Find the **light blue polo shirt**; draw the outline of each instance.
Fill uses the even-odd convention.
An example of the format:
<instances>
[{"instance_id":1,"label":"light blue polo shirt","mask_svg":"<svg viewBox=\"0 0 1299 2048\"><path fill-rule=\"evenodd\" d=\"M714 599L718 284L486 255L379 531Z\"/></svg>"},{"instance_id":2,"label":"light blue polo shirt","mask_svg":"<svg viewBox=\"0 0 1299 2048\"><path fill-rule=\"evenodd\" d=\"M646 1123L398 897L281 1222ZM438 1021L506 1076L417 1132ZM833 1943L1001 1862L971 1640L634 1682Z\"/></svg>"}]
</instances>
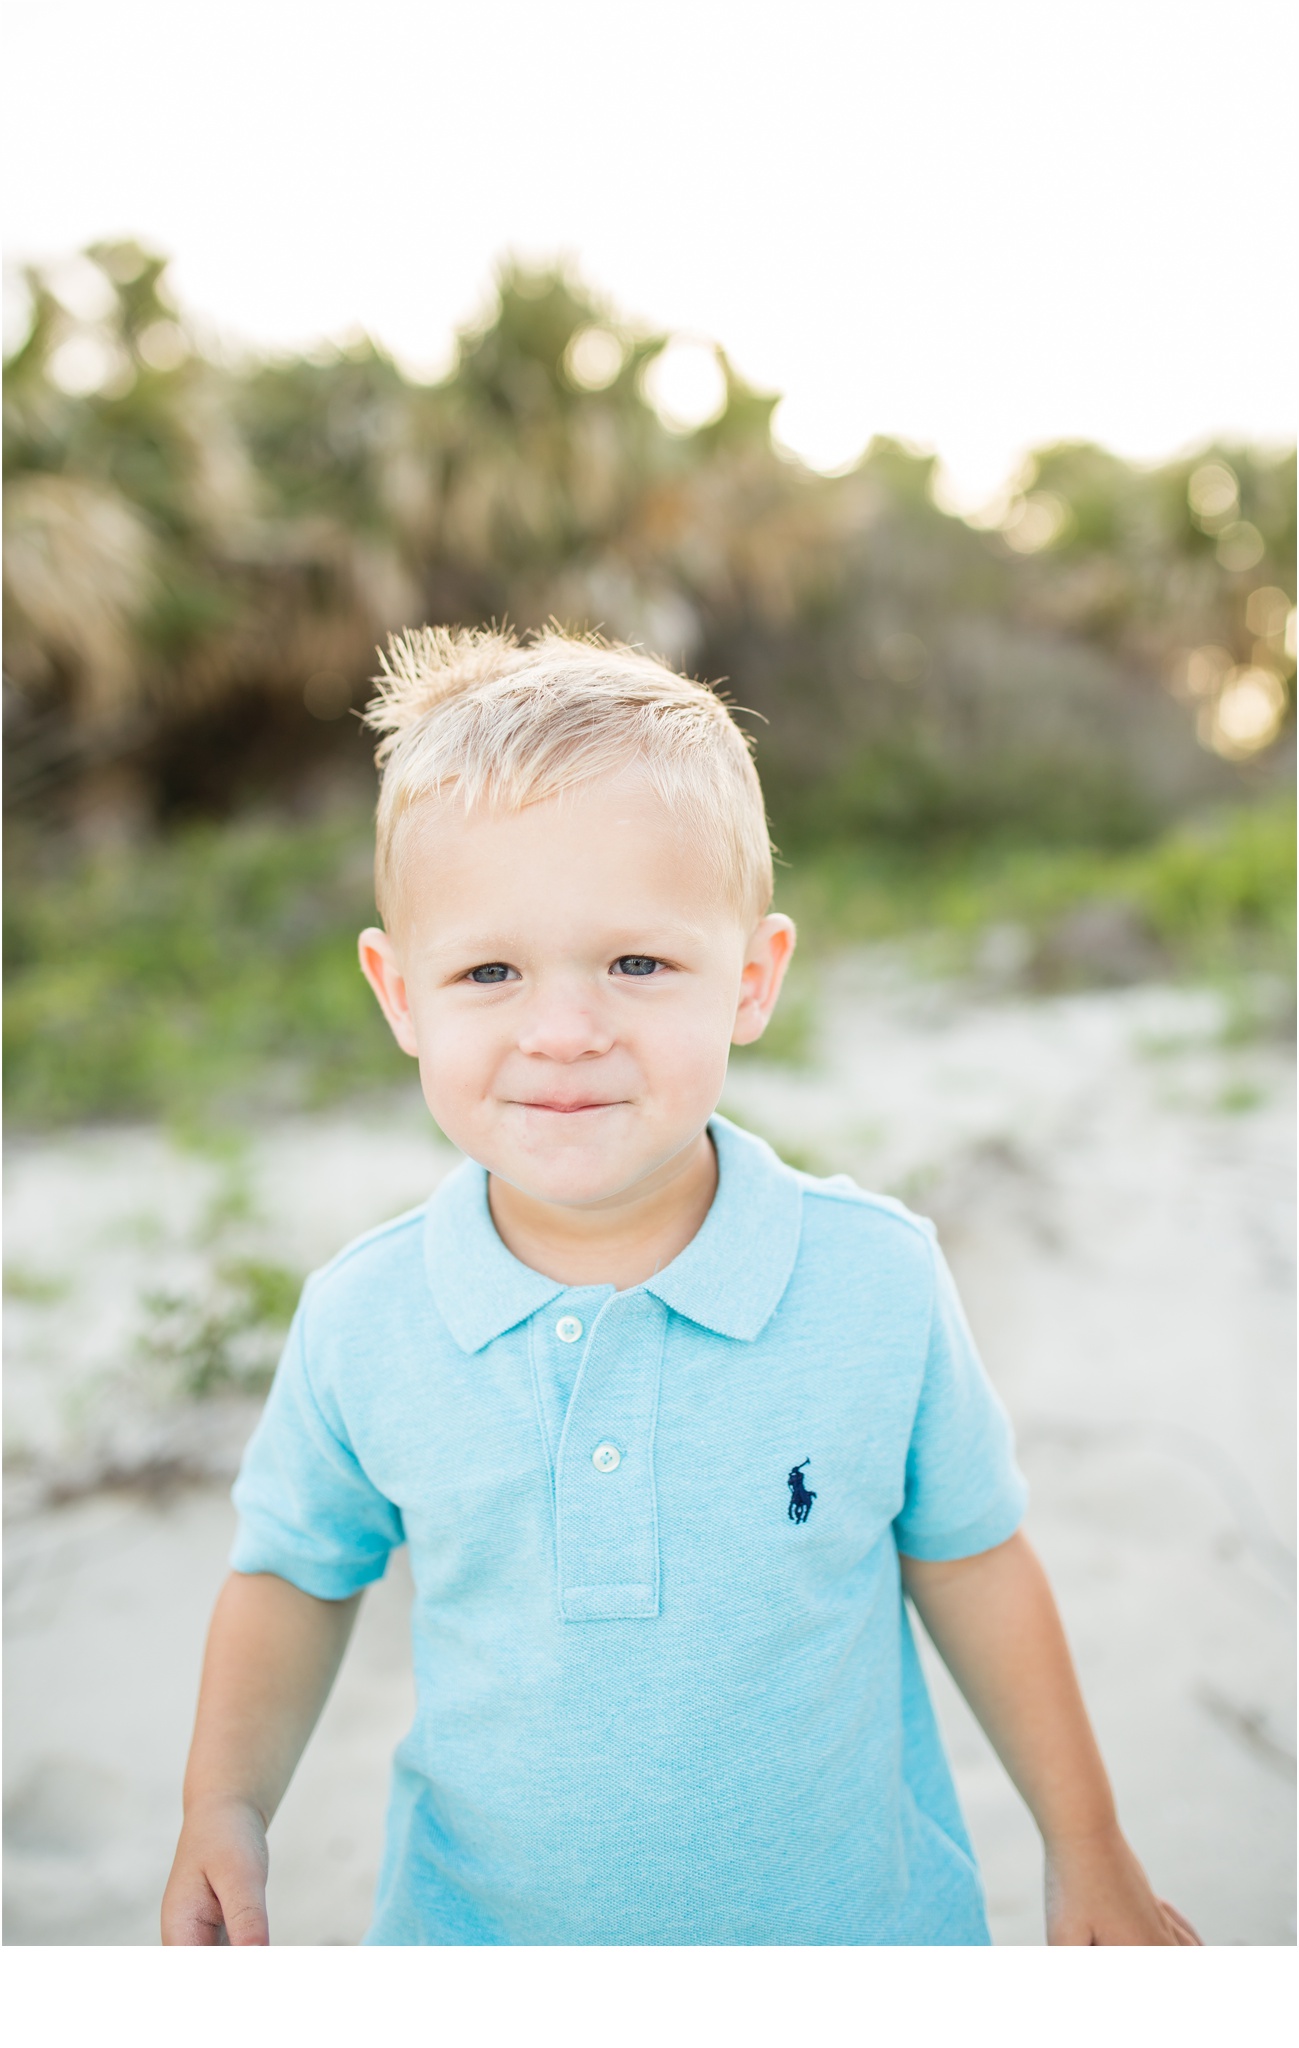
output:
<instances>
[{"instance_id":1,"label":"light blue polo shirt","mask_svg":"<svg viewBox=\"0 0 1299 2048\"><path fill-rule=\"evenodd\" d=\"M981 1367L931 1226L892 1201L790 1170L765 1144L718 1117L709 1125L721 1169L715 1200L695 1240L658 1276L635 1289L566 1288L514 1260L491 1224L484 1169L465 1161L423 1207L362 1238L308 1282L268 1403L237 1480L236 1570L275 1573L321 1598L344 1598L380 1576L394 1545L410 1545L417 1715L397 1754L371 1944L968 1944L988 1941L981 1889L899 1592L898 1551L937 1560L990 1549L1014 1532L1026 1502L1006 1416Z\"/></svg>"}]
</instances>

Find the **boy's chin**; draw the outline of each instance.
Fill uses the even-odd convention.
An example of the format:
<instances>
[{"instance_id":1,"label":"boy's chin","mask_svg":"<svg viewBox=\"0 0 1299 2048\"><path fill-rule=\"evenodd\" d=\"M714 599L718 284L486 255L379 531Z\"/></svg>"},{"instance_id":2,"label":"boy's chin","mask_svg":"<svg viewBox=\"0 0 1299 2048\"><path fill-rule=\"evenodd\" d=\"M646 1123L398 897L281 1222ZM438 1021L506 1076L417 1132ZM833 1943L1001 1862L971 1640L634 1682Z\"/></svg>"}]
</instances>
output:
<instances>
[{"instance_id":1,"label":"boy's chin","mask_svg":"<svg viewBox=\"0 0 1299 2048\"><path fill-rule=\"evenodd\" d=\"M533 1201L568 1208L596 1208L633 1199L641 1182L653 1183L665 1164L662 1135L656 1132L657 1144L647 1139L638 1144L632 1133L618 1130L602 1119L603 1127L579 1138L577 1132L562 1132L552 1143L504 1144L491 1147L481 1160L490 1173Z\"/></svg>"},{"instance_id":2,"label":"boy's chin","mask_svg":"<svg viewBox=\"0 0 1299 2048\"><path fill-rule=\"evenodd\" d=\"M584 1157L580 1152L541 1161L534 1156L502 1158L498 1163L489 1163L489 1171L533 1201L571 1208L597 1207L626 1195L648 1170L635 1161L610 1158L607 1150L602 1157Z\"/></svg>"}]
</instances>

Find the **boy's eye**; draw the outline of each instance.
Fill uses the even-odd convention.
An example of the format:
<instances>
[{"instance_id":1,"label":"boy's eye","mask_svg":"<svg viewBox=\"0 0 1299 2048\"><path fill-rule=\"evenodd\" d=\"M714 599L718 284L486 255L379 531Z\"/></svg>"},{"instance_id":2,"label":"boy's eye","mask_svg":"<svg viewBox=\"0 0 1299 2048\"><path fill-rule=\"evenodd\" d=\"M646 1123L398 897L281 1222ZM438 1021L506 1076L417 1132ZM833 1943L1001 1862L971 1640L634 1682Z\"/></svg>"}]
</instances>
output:
<instances>
[{"instance_id":1,"label":"boy's eye","mask_svg":"<svg viewBox=\"0 0 1299 2048\"><path fill-rule=\"evenodd\" d=\"M502 963L490 963L478 967L470 971L467 977L470 981L482 985L488 985L502 982L509 978L514 970Z\"/></svg>"},{"instance_id":2,"label":"boy's eye","mask_svg":"<svg viewBox=\"0 0 1299 2048\"><path fill-rule=\"evenodd\" d=\"M652 975L660 964L658 960L648 956L629 955L621 957L614 963L620 974L643 977Z\"/></svg>"}]
</instances>

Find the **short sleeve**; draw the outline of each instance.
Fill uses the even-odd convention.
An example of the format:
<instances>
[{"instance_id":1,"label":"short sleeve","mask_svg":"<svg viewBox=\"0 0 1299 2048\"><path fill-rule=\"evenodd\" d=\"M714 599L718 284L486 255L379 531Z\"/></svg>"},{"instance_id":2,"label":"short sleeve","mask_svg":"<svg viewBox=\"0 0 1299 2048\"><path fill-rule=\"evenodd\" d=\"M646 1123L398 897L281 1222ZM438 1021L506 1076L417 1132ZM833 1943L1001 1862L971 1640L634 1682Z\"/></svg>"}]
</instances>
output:
<instances>
[{"instance_id":1,"label":"short sleeve","mask_svg":"<svg viewBox=\"0 0 1299 2048\"><path fill-rule=\"evenodd\" d=\"M893 1523L899 1552L921 1560L945 1560L974 1555L1006 1541L1020 1524L1027 1501L1027 1486L1016 1464L1010 1420L981 1363L949 1270L937 1244L933 1242L934 1298L924 1375L908 1450L904 1507Z\"/></svg>"},{"instance_id":2,"label":"short sleeve","mask_svg":"<svg viewBox=\"0 0 1299 2048\"><path fill-rule=\"evenodd\" d=\"M345 1599L383 1575L390 1551L405 1539L399 1510L369 1481L351 1447L326 1418L311 1382L307 1361L306 1314L308 1296L303 1295L261 1419L245 1453L232 1496L240 1519L230 1564L239 1573L273 1573L321 1599Z\"/></svg>"}]
</instances>

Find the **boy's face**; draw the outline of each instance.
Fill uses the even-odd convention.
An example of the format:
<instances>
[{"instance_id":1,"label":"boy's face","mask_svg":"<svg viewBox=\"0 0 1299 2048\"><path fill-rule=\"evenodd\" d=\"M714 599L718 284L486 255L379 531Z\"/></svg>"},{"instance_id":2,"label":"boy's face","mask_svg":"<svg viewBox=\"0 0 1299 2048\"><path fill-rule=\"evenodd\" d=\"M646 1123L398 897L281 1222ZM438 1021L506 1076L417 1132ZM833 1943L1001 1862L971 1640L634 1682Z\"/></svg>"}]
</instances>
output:
<instances>
[{"instance_id":1,"label":"boy's face","mask_svg":"<svg viewBox=\"0 0 1299 2048\"><path fill-rule=\"evenodd\" d=\"M391 935L371 929L361 937L362 965L402 1049L418 1057L424 1095L437 1124L462 1151L533 1199L569 1206L613 1205L673 1172L673 1162L697 1140L721 1095L730 1043L757 1039L773 1007L794 940L790 920L773 915L750 931L706 872L698 850L634 768L516 812L463 812L430 802L405 823L403 901Z\"/></svg>"}]
</instances>

